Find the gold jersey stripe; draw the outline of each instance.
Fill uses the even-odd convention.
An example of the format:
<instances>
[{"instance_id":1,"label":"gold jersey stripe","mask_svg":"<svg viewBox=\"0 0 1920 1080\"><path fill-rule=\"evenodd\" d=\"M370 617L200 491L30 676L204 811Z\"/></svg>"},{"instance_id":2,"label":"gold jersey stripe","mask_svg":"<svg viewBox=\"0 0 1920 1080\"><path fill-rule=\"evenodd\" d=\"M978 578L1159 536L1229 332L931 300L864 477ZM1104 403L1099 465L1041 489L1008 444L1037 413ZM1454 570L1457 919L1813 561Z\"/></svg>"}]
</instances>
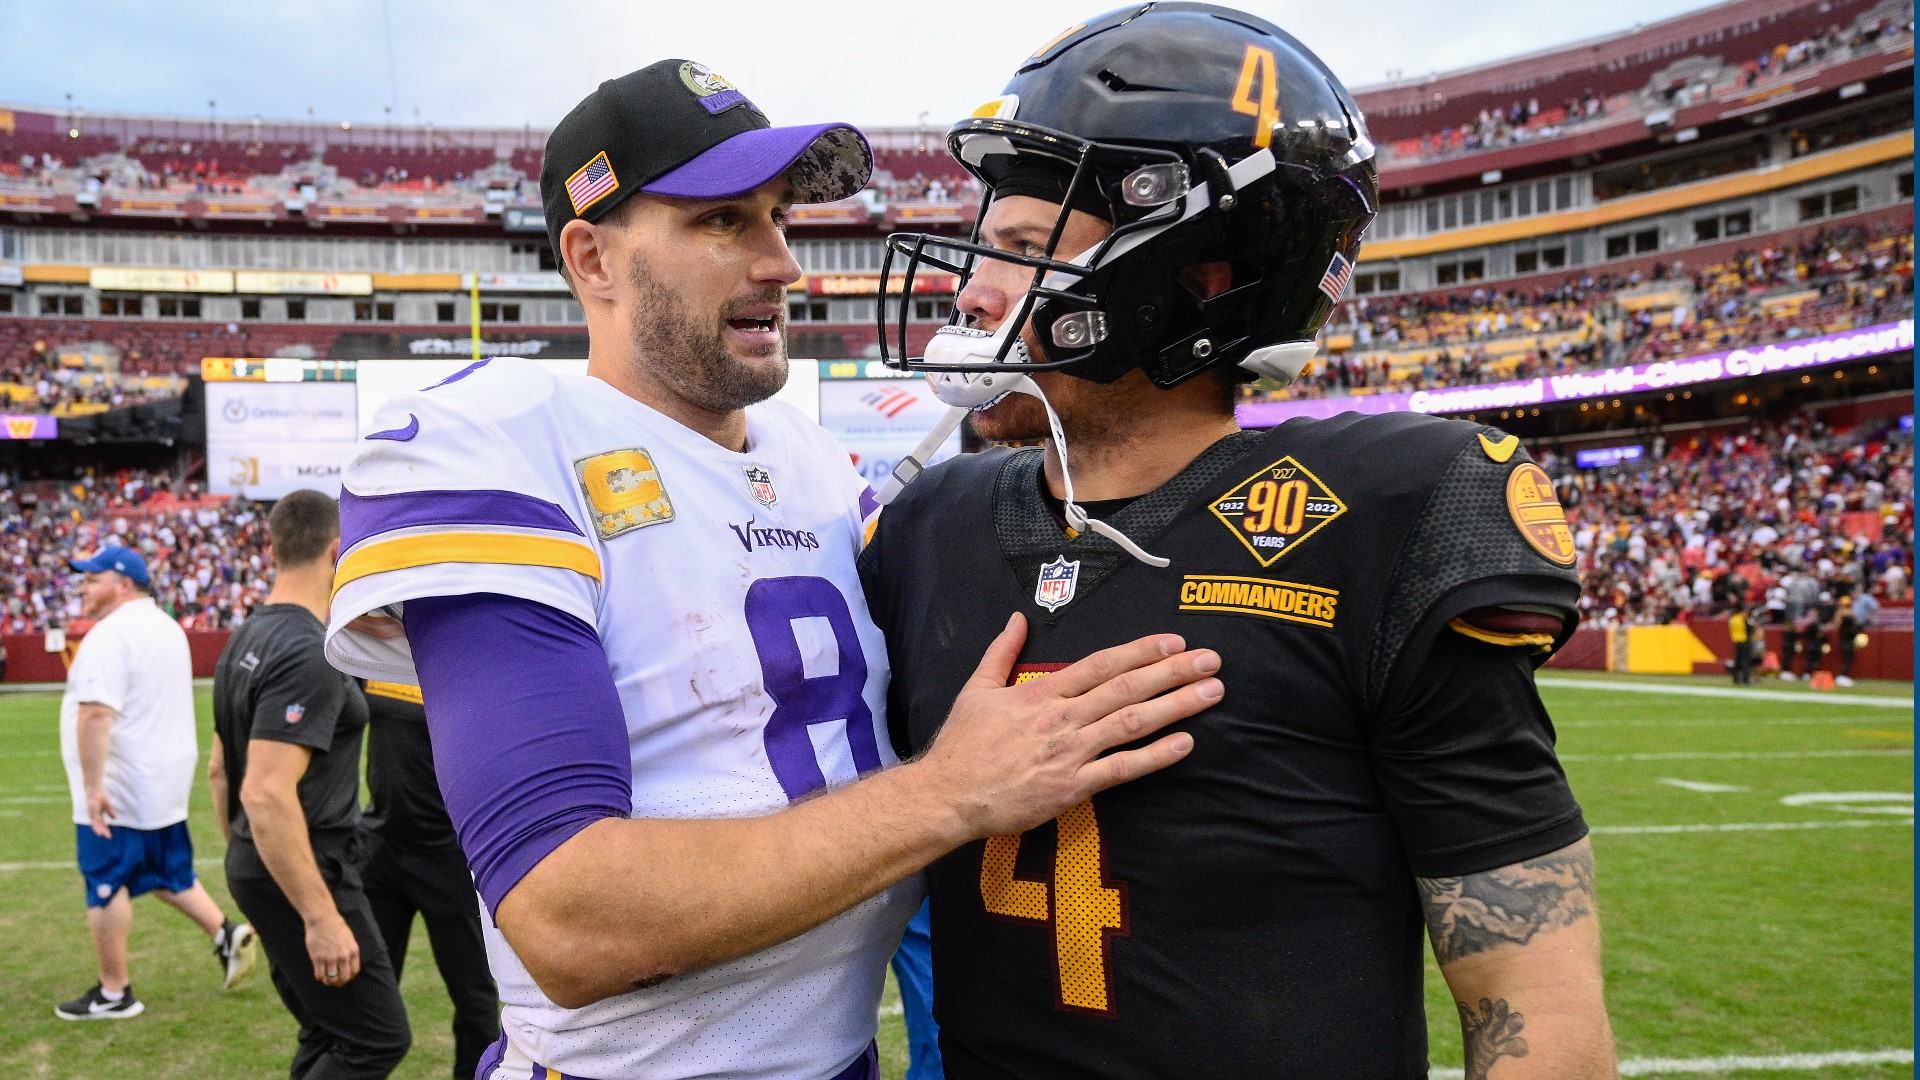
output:
<instances>
[{"instance_id":1,"label":"gold jersey stripe","mask_svg":"<svg viewBox=\"0 0 1920 1080\"><path fill-rule=\"evenodd\" d=\"M336 570L334 594L352 582L374 574L444 563L459 563L542 566L575 571L600 582L603 578L599 556L590 548L577 542L544 536L466 532L450 532L400 537L364 545L341 560Z\"/></svg>"},{"instance_id":2,"label":"gold jersey stripe","mask_svg":"<svg viewBox=\"0 0 1920 1080\"><path fill-rule=\"evenodd\" d=\"M412 685L374 680L369 680L365 687L368 694L419 704L423 704L422 692L420 688Z\"/></svg>"},{"instance_id":3,"label":"gold jersey stripe","mask_svg":"<svg viewBox=\"0 0 1920 1080\"><path fill-rule=\"evenodd\" d=\"M1461 618L1455 618L1448 624L1451 629L1469 638L1501 646L1522 646L1540 649L1551 648L1555 639L1554 635L1541 632L1517 633L1503 633L1480 628Z\"/></svg>"}]
</instances>

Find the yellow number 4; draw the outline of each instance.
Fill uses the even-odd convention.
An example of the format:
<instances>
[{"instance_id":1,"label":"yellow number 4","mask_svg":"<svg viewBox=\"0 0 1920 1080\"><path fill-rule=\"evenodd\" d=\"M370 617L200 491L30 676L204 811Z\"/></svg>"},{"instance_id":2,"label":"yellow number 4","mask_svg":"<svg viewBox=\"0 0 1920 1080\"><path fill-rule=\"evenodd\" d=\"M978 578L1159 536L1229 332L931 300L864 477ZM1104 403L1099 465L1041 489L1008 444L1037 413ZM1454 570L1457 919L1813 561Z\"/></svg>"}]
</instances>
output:
<instances>
[{"instance_id":1,"label":"yellow number 4","mask_svg":"<svg viewBox=\"0 0 1920 1080\"><path fill-rule=\"evenodd\" d=\"M985 845L979 881L985 911L1011 920L1052 925L1057 966L1058 1004L1066 1009L1113 1016L1110 968L1110 938L1128 934L1127 900L1124 883L1108 883L1101 833L1091 800L1074 806L1055 820L1057 835L1051 882L1014 877L1022 836L989 837Z\"/></svg>"},{"instance_id":2,"label":"yellow number 4","mask_svg":"<svg viewBox=\"0 0 1920 1080\"><path fill-rule=\"evenodd\" d=\"M1248 44L1232 102L1234 112L1255 117L1254 146L1263 148L1270 147L1273 129L1280 119L1277 97L1277 63L1272 50ZM1254 93L1256 82L1259 86L1258 98Z\"/></svg>"}]
</instances>

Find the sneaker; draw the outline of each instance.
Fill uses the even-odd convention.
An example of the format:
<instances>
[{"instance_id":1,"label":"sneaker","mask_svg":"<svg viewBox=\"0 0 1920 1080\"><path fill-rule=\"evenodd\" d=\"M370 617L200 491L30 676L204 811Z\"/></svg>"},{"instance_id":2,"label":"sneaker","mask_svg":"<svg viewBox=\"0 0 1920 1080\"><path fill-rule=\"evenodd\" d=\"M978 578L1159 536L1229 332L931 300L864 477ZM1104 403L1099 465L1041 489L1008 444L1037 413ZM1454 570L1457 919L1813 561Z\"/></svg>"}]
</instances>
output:
<instances>
[{"instance_id":1,"label":"sneaker","mask_svg":"<svg viewBox=\"0 0 1920 1080\"><path fill-rule=\"evenodd\" d=\"M58 1018L72 1021L106 1019L121 1019L139 1016L144 1010L144 1005L136 998L129 985L118 1001L110 1001L104 996L101 985L96 984L93 988L74 1000L58 1004L54 1011Z\"/></svg>"},{"instance_id":2,"label":"sneaker","mask_svg":"<svg viewBox=\"0 0 1920 1080\"><path fill-rule=\"evenodd\" d=\"M1842 675L1837 677L1835 681L1836 685L1843 687L1850 687L1856 684L1849 676Z\"/></svg>"},{"instance_id":3,"label":"sneaker","mask_svg":"<svg viewBox=\"0 0 1920 1080\"><path fill-rule=\"evenodd\" d=\"M226 919L215 941L214 952L223 972L225 989L232 990L240 986L250 974L257 962L258 950L257 936L250 924L236 923Z\"/></svg>"},{"instance_id":4,"label":"sneaker","mask_svg":"<svg viewBox=\"0 0 1920 1080\"><path fill-rule=\"evenodd\" d=\"M1796 676L1790 671L1781 671L1779 678L1784 682L1791 682L1796 680Z\"/></svg>"}]
</instances>

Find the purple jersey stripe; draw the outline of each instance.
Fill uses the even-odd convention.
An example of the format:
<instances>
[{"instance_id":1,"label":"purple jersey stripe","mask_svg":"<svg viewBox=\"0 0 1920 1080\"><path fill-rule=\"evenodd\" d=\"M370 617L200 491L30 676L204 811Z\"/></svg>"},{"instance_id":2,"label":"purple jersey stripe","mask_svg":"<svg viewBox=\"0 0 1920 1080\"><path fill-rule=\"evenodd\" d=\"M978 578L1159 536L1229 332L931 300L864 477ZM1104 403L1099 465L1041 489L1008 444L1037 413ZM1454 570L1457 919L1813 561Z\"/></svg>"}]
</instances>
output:
<instances>
[{"instance_id":1,"label":"purple jersey stripe","mask_svg":"<svg viewBox=\"0 0 1920 1080\"><path fill-rule=\"evenodd\" d=\"M870 486L865 486L859 496L859 516L863 521L875 511L879 506L876 495Z\"/></svg>"},{"instance_id":2,"label":"purple jersey stripe","mask_svg":"<svg viewBox=\"0 0 1920 1080\"><path fill-rule=\"evenodd\" d=\"M524 494L499 490L431 490L364 497L343 488L340 503L342 552L373 536L403 528L429 526L495 525L545 529L585 536L582 531L559 505Z\"/></svg>"}]
</instances>

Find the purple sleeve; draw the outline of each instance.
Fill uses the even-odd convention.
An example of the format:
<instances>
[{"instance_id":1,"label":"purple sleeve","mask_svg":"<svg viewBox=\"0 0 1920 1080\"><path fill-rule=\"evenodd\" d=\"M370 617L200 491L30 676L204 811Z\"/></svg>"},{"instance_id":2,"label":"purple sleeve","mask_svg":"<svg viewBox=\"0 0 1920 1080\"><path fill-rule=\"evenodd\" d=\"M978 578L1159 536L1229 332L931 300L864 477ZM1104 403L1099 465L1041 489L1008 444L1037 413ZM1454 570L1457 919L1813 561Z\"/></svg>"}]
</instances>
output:
<instances>
[{"instance_id":1,"label":"purple sleeve","mask_svg":"<svg viewBox=\"0 0 1920 1080\"><path fill-rule=\"evenodd\" d=\"M630 816L632 784L626 722L604 651L595 631L574 616L532 601L494 593L407 600L402 615L423 695L439 785L479 892L491 912L533 867L573 835L597 820Z\"/></svg>"}]
</instances>

